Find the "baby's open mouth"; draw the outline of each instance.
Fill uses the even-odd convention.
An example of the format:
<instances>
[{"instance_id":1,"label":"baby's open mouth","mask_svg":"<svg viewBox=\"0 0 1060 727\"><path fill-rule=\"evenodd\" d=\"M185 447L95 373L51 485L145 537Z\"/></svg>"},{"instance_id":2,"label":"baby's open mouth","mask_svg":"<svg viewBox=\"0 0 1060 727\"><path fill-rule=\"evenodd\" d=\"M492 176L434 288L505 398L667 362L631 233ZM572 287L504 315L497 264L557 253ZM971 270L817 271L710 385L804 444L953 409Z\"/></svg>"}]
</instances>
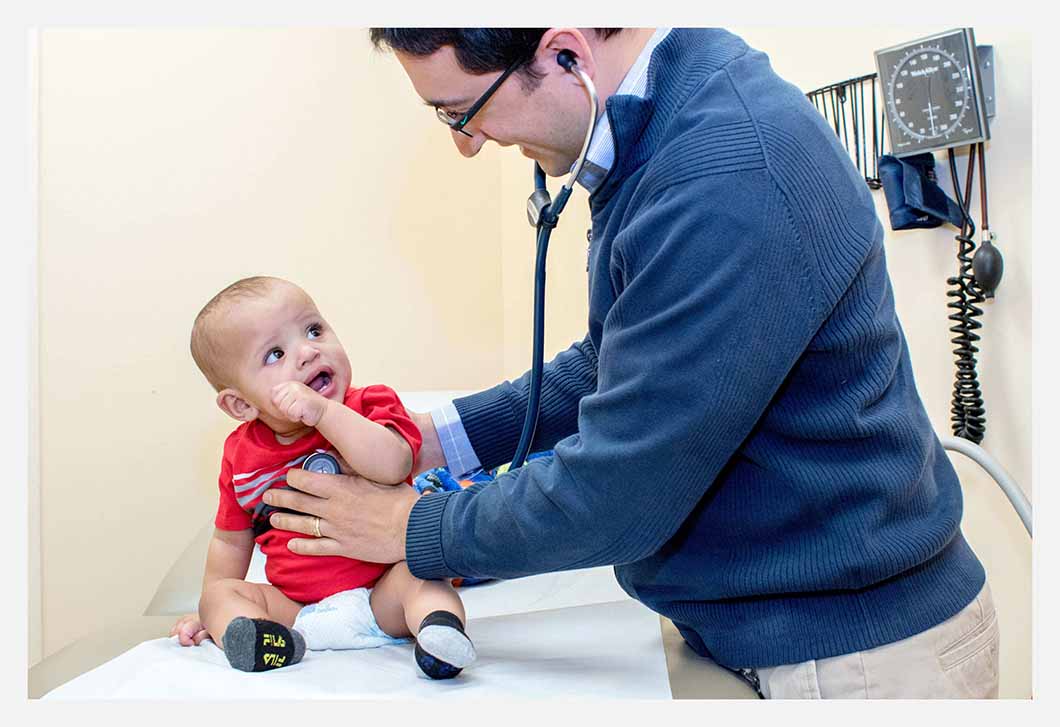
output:
<instances>
[{"instance_id":1,"label":"baby's open mouth","mask_svg":"<svg viewBox=\"0 0 1060 727\"><path fill-rule=\"evenodd\" d=\"M325 371L318 374L308 384L310 388L319 393L328 387L332 380L331 374Z\"/></svg>"}]
</instances>

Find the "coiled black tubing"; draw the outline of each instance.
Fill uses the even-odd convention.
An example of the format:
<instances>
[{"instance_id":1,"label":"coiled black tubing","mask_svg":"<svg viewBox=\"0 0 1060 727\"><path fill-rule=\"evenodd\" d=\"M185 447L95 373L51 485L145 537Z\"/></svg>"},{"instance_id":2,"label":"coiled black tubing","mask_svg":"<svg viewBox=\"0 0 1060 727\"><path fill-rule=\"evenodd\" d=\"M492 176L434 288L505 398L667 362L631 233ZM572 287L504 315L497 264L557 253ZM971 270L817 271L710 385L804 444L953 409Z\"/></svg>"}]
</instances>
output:
<instances>
[{"instance_id":1,"label":"coiled black tubing","mask_svg":"<svg viewBox=\"0 0 1060 727\"><path fill-rule=\"evenodd\" d=\"M949 330L955 335L952 339L956 368L951 410L951 425L954 435L979 444L985 436L985 410L978 376L976 355L980 349L975 345L981 338L976 332L983 325L978 319L984 311L979 306L985 299L974 278L972 271L972 255L975 249L974 237L975 225L968 212L973 180L977 147L973 145L970 151L965 189L962 195L958 177L954 152L952 148L947 151L956 200L962 211L964 220L960 232L956 237L958 244L958 274L947 279L949 301L946 306L953 311L947 318L954 323ZM977 153L983 154L981 143Z\"/></svg>"}]
</instances>

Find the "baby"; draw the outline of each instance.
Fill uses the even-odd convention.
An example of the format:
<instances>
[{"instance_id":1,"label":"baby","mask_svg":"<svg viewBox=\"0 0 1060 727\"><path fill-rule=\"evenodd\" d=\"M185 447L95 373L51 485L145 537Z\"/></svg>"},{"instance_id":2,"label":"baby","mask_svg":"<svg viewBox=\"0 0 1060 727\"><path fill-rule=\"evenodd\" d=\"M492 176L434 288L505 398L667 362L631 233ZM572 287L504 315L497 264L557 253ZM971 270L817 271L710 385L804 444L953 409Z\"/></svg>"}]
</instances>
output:
<instances>
[{"instance_id":1,"label":"baby","mask_svg":"<svg viewBox=\"0 0 1060 727\"><path fill-rule=\"evenodd\" d=\"M278 278L254 277L238 281L218 293L195 318L190 349L199 368L217 392L217 405L241 424L225 441L219 485L220 501L208 553L198 614L184 615L172 629L182 645L198 644L208 636L220 645L233 668L258 672L298 663L307 649L364 648L416 638L416 664L432 679L452 678L476 657L473 645L464 632L465 616L461 600L447 581L419 581L402 562L390 566L334 556L297 555L287 548L288 541L305 535L271 528L261 495L271 487L285 487L287 469L301 466L309 455L334 448L348 467L367 479L396 486L411 484L411 468L422 438L394 391L382 385L351 388L351 366L345 350L308 295L296 285ZM266 556L267 585L244 581L256 541Z\"/></svg>"}]
</instances>

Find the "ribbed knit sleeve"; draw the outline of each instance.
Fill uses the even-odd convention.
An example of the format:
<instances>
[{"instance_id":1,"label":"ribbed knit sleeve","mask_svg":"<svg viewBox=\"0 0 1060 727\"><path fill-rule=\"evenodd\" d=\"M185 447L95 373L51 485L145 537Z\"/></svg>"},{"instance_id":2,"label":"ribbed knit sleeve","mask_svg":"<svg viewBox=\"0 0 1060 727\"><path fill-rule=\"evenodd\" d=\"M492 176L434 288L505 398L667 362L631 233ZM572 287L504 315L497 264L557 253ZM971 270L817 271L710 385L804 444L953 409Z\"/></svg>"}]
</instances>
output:
<instances>
[{"instance_id":1,"label":"ribbed knit sleeve","mask_svg":"<svg viewBox=\"0 0 1060 727\"><path fill-rule=\"evenodd\" d=\"M653 553L672 536L749 433L822 321L807 258L781 195L761 162L750 158L724 171L662 189L619 233L614 242L614 278L626 281L604 323L596 389L582 399L577 433L556 443L554 457L535 460L478 491L449 493L444 500L414 507L408 533L438 532L434 556L409 542L408 559L413 572L421 577L464 576L516 577L543 572L634 561ZM519 399L501 388L475 400L496 410ZM505 427L520 419L514 409Z\"/></svg>"},{"instance_id":2,"label":"ribbed knit sleeve","mask_svg":"<svg viewBox=\"0 0 1060 727\"><path fill-rule=\"evenodd\" d=\"M514 382L505 382L486 391L453 401L477 457L486 469L511 461L521 433L529 394L529 371ZM576 431L579 400L596 390L597 354L588 336L582 341L574 344L545 365L543 372L539 422L531 452L551 449L556 442Z\"/></svg>"}]
</instances>

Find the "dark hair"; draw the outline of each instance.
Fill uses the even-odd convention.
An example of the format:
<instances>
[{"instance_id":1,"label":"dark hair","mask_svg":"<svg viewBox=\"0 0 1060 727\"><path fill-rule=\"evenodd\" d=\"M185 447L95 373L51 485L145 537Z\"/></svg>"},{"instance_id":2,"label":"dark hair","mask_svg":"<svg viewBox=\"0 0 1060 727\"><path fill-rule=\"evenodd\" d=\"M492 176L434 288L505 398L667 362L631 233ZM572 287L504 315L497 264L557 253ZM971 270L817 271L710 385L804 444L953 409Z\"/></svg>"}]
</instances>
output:
<instances>
[{"instance_id":1,"label":"dark hair","mask_svg":"<svg viewBox=\"0 0 1060 727\"><path fill-rule=\"evenodd\" d=\"M430 56L444 46L453 46L459 66L466 72L477 75L503 70L513 63L521 61L528 64L532 59L547 28L370 28L370 39L378 51L387 48L412 56ZM542 76L529 65L517 69L527 92L534 89ZM605 40L619 33L623 28L594 28L596 34Z\"/></svg>"}]
</instances>

